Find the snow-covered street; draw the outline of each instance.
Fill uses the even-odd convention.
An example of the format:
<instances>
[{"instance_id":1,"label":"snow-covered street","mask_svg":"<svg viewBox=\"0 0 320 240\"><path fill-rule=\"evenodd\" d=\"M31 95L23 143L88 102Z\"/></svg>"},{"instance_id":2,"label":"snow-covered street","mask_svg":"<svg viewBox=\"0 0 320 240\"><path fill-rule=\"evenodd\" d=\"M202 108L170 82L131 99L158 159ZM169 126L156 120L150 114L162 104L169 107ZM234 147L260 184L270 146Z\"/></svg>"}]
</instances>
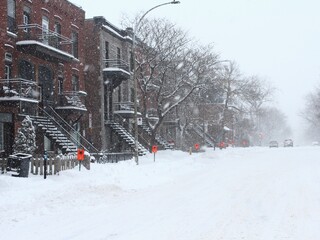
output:
<instances>
[{"instance_id":1,"label":"snow-covered street","mask_svg":"<svg viewBox=\"0 0 320 240\"><path fill-rule=\"evenodd\" d=\"M151 154L141 158L139 167L132 161L120 162L116 164L92 164L91 171L75 169L61 172L59 176L50 176L45 180L40 176L29 175L29 178L15 178L8 175L0 175L0 239L5 240L9 239L84 240L197 240L236 239L259 240L300 240L304 239L313 240L319 239L320 211L320 147L302 147L270 149L266 147L253 147L251 148L230 148L223 150L208 149L204 152L190 155L179 151L161 151L157 153L155 163Z\"/></svg>"}]
</instances>

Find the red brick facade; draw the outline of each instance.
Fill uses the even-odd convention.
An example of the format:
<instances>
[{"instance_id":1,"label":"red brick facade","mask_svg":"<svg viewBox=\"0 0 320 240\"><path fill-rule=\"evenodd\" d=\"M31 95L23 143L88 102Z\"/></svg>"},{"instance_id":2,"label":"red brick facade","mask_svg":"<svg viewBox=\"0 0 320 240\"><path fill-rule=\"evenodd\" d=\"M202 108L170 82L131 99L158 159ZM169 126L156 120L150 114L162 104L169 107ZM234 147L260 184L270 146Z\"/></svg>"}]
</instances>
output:
<instances>
[{"instance_id":1,"label":"red brick facade","mask_svg":"<svg viewBox=\"0 0 320 240\"><path fill-rule=\"evenodd\" d=\"M0 0L0 46L0 57L1 61L0 72L0 113L7 117L12 115L12 121L2 122L0 128L0 151L6 146L10 145L24 114L31 115L41 114L38 106L42 108L49 106L54 108L66 121L73 122L79 120L86 111L85 105L68 105L66 98L79 93L85 96L84 71L84 30L85 11L66 0ZM18 91L25 86L32 86L33 94L29 99ZM17 101L12 97L13 93L17 96ZM11 95L7 95L11 88L13 89ZM10 147L6 147L5 151L11 151Z\"/></svg>"}]
</instances>

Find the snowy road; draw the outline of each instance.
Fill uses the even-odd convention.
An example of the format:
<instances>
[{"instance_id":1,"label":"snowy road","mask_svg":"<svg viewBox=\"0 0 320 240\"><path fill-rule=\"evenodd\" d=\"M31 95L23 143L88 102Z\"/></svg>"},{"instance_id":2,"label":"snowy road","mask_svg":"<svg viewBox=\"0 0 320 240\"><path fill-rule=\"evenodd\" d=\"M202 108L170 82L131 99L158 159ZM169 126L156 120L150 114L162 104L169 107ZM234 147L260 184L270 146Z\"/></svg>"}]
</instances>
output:
<instances>
[{"instance_id":1,"label":"snowy road","mask_svg":"<svg viewBox=\"0 0 320 240\"><path fill-rule=\"evenodd\" d=\"M264 148L231 149L214 151L210 148L204 153L190 155L176 151L167 151L158 153L154 164L152 155L141 159L141 163L138 167L132 162L125 162L107 165L93 165L91 171L81 171L73 170L63 173L59 176L50 176L45 180L37 176L31 176L27 179L19 179L0 175L0 239L42 239L69 240L73 239L108 240L216 240L220 239L231 240L235 239L260 240L303 240L318 240L320 235L320 147L296 147L274 149Z\"/></svg>"}]
</instances>

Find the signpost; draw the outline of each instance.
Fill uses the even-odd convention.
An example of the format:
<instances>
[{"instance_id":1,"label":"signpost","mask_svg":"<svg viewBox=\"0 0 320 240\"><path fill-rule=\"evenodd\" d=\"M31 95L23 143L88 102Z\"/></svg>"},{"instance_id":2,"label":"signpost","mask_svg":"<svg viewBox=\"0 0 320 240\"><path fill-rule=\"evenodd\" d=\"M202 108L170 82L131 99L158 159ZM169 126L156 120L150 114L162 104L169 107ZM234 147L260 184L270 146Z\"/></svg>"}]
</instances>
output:
<instances>
[{"instance_id":1,"label":"signpost","mask_svg":"<svg viewBox=\"0 0 320 240\"><path fill-rule=\"evenodd\" d=\"M84 149L78 149L77 152L77 159L79 162L79 172L81 169L81 161L85 160L84 159Z\"/></svg>"},{"instance_id":2,"label":"signpost","mask_svg":"<svg viewBox=\"0 0 320 240\"><path fill-rule=\"evenodd\" d=\"M194 146L197 152L199 150L200 146L200 145L196 143Z\"/></svg>"},{"instance_id":3,"label":"signpost","mask_svg":"<svg viewBox=\"0 0 320 240\"><path fill-rule=\"evenodd\" d=\"M44 158L44 179L46 179L47 175L47 164L48 156L46 151L44 151L43 160Z\"/></svg>"},{"instance_id":4,"label":"signpost","mask_svg":"<svg viewBox=\"0 0 320 240\"><path fill-rule=\"evenodd\" d=\"M154 154L154 163L155 161L155 155L158 150L158 149L157 145L153 145L152 147L152 151Z\"/></svg>"}]
</instances>

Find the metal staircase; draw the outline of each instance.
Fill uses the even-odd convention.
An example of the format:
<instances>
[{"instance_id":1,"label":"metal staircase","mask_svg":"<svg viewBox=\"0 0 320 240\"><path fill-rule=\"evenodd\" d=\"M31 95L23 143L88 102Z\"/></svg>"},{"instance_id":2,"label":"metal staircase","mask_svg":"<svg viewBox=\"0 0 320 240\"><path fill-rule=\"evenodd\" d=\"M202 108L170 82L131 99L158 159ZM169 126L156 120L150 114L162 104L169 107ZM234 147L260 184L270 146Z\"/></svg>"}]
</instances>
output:
<instances>
[{"instance_id":1,"label":"metal staircase","mask_svg":"<svg viewBox=\"0 0 320 240\"><path fill-rule=\"evenodd\" d=\"M135 139L132 134L123 127L123 126L116 122L112 120L108 120L110 121L107 121L107 125L122 139L134 150L135 150ZM140 156L145 155L148 151L145 147L138 142L138 155Z\"/></svg>"},{"instance_id":2,"label":"metal staircase","mask_svg":"<svg viewBox=\"0 0 320 240\"><path fill-rule=\"evenodd\" d=\"M67 153L76 152L77 150L77 145L73 142L59 130L55 124L51 120L46 117L42 116L30 116L31 119L33 123L36 127L41 129L44 133L44 135L54 142L62 151L63 153Z\"/></svg>"},{"instance_id":3,"label":"metal staircase","mask_svg":"<svg viewBox=\"0 0 320 240\"><path fill-rule=\"evenodd\" d=\"M51 107L48 108L50 113L43 109L38 106L39 111L43 112L43 116L30 116L31 119L34 125L42 131L46 137L56 144L59 149L64 153L76 152L78 148L84 149L89 152L99 152L99 150L94 147L91 143L80 134L78 132L78 139L70 133L71 131L76 132L56 111ZM86 143L85 147L82 143Z\"/></svg>"},{"instance_id":4,"label":"metal staircase","mask_svg":"<svg viewBox=\"0 0 320 240\"><path fill-rule=\"evenodd\" d=\"M161 135L156 134L155 139L158 145L162 146L164 150L165 149L173 149L173 146L168 143L167 140L166 140L160 136ZM142 121L142 125L140 125L141 129L146 132L150 136L152 135L150 127L146 124L144 120Z\"/></svg>"},{"instance_id":5,"label":"metal staircase","mask_svg":"<svg viewBox=\"0 0 320 240\"><path fill-rule=\"evenodd\" d=\"M215 141L214 143L214 139L211 136L206 133L204 134L203 128L202 128L198 125L194 125L196 126L193 126L192 130L197 133L197 135L201 137L202 139L204 138L206 144L210 147L214 147Z\"/></svg>"}]
</instances>

